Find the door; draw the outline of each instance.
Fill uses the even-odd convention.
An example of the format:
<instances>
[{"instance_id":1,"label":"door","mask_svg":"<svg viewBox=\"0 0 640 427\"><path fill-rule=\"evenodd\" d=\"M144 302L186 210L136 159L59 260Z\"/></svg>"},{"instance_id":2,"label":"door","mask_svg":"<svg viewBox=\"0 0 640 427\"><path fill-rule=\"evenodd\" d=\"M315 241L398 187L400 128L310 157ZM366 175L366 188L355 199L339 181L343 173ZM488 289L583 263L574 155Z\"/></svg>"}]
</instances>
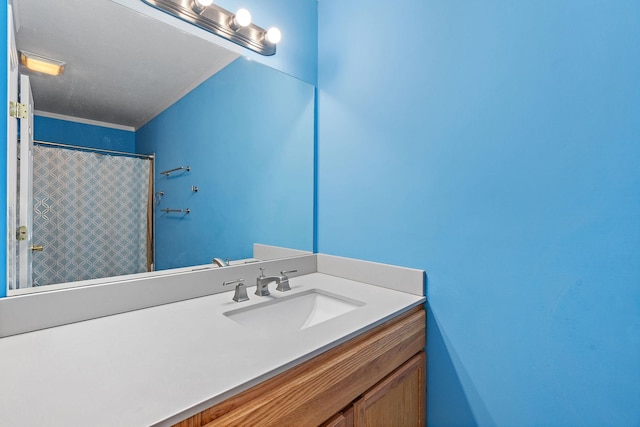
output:
<instances>
[{"instance_id":1,"label":"door","mask_svg":"<svg viewBox=\"0 0 640 427\"><path fill-rule=\"evenodd\" d=\"M8 5L7 27L8 49L8 87L9 113L7 125L7 262L7 290L32 287L32 244L31 240L32 226L32 158L33 136L33 100L28 76L20 76L18 54L15 41L15 31L12 6ZM18 144L18 131L20 131L23 143Z\"/></svg>"},{"instance_id":2,"label":"door","mask_svg":"<svg viewBox=\"0 0 640 427\"><path fill-rule=\"evenodd\" d=\"M415 356L363 395L359 400L354 403L354 427L424 427L426 423L425 409L426 405L426 359L424 351Z\"/></svg>"},{"instance_id":3,"label":"door","mask_svg":"<svg viewBox=\"0 0 640 427\"><path fill-rule=\"evenodd\" d=\"M18 265L17 256L17 214L18 208L17 199L18 153L17 149L18 127L18 114L15 114L18 103L18 95L19 67L17 51L15 41L15 34L13 20L12 6L8 4L7 27L8 53L7 69L8 81L8 98L10 105L10 113L7 117L7 290L16 289L17 285L17 269Z\"/></svg>"},{"instance_id":4,"label":"door","mask_svg":"<svg viewBox=\"0 0 640 427\"><path fill-rule=\"evenodd\" d=\"M26 236L22 236L18 243L19 262L18 271L18 288L32 287L32 251L41 251L43 246L33 246L33 223L33 99L28 75L20 75L20 103L28 108L26 114L20 120L20 140L19 149L20 153L19 164L19 176L18 180L19 192L18 224L22 230L26 229Z\"/></svg>"}]
</instances>

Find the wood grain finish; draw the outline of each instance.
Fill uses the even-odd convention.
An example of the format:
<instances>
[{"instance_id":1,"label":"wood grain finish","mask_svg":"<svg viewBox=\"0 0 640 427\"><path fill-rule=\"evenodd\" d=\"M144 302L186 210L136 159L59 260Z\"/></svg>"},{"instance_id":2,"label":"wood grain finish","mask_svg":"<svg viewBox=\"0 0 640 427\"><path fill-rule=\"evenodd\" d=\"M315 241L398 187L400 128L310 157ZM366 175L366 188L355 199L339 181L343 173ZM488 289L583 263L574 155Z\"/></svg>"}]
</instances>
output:
<instances>
[{"instance_id":1,"label":"wood grain finish","mask_svg":"<svg viewBox=\"0 0 640 427\"><path fill-rule=\"evenodd\" d=\"M201 414L197 414L193 416L174 425L173 427L201 427L203 426Z\"/></svg>"},{"instance_id":2,"label":"wood grain finish","mask_svg":"<svg viewBox=\"0 0 640 427\"><path fill-rule=\"evenodd\" d=\"M281 374L251 388L176 425L181 427L252 426L282 426L319 425L328 420L425 347L425 313L421 306L330 350Z\"/></svg>"},{"instance_id":3,"label":"wood grain finish","mask_svg":"<svg viewBox=\"0 0 640 427\"><path fill-rule=\"evenodd\" d=\"M354 410L352 406L343 412L342 412L333 418L329 421L322 425L322 427L354 427Z\"/></svg>"},{"instance_id":4,"label":"wood grain finish","mask_svg":"<svg viewBox=\"0 0 640 427\"><path fill-rule=\"evenodd\" d=\"M425 427L425 406L426 402L425 391L425 382L426 360L425 353L421 352L384 380L365 393L363 397L354 403L354 427Z\"/></svg>"}]
</instances>

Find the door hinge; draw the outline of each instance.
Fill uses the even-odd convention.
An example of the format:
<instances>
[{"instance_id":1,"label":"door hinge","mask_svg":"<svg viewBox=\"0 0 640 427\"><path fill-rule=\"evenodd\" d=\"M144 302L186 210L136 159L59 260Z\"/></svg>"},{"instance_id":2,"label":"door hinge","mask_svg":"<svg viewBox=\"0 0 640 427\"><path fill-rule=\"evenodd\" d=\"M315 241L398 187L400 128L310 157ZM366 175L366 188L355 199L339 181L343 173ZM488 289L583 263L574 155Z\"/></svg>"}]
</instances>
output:
<instances>
[{"instance_id":1,"label":"door hinge","mask_svg":"<svg viewBox=\"0 0 640 427\"><path fill-rule=\"evenodd\" d=\"M27 233L28 235L27 227L25 226L19 226L17 232L17 240L22 241L27 240Z\"/></svg>"},{"instance_id":2,"label":"door hinge","mask_svg":"<svg viewBox=\"0 0 640 427\"><path fill-rule=\"evenodd\" d=\"M9 115L12 117L20 119L26 119L28 115L28 107L24 104L13 101L9 101Z\"/></svg>"}]
</instances>

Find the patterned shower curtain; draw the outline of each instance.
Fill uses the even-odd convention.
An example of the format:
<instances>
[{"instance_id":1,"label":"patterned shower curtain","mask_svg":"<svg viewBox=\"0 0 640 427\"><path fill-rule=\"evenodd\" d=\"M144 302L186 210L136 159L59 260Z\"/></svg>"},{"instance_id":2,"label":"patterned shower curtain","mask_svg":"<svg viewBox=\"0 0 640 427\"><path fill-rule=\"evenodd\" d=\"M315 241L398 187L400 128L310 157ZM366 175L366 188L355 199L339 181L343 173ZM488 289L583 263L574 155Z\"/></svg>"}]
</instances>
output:
<instances>
[{"instance_id":1,"label":"patterned shower curtain","mask_svg":"<svg viewBox=\"0 0 640 427\"><path fill-rule=\"evenodd\" d=\"M33 202L34 206L33 225L33 244L44 246L44 251L33 253L33 285L37 286L122 275L147 271L147 215L148 211L150 160L144 159L106 155L89 152L40 146L33 146Z\"/></svg>"}]
</instances>

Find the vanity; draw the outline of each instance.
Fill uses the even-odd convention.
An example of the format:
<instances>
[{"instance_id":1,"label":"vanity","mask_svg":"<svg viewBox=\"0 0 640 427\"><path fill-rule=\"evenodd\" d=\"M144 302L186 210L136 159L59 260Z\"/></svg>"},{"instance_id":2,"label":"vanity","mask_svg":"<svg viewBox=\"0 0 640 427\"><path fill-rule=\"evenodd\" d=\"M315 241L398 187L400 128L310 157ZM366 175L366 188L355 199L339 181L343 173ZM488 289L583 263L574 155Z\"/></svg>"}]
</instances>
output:
<instances>
[{"instance_id":1,"label":"vanity","mask_svg":"<svg viewBox=\"0 0 640 427\"><path fill-rule=\"evenodd\" d=\"M0 425L119 425L123 426L306 425L387 425L384 417L410 416L409 426L425 420L425 348L424 271L318 254L219 268L130 280L119 289L116 283L58 290L76 298L67 311L67 320L77 316L73 322L49 327L0 338L2 388L0 392ZM254 296L259 267L268 275L298 269L289 275L290 291L278 293L275 282L269 284L270 296ZM134 310L121 312L122 291L154 287ZM233 301L234 290L222 283L244 278L250 300L242 302ZM109 315L104 311L94 318L82 308L94 304L115 311ZM183 290L171 301L152 300L170 288ZM54 297L55 292L23 296L28 299ZM14 299L0 302L0 313L6 313Z\"/></svg>"},{"instance_id":2,"label":"vanity","mask_svg":"<svg viewBox=\"0 0 640 427\"><path fill-rule=\"evenodd\" d=\"M424 425L425 414L424 410L426 357L424 351L425 339L425 318L423 309L415 308L409 312L392 319L379 326L281 374L181 422L174 426L276 425L281 426L316 425L341 427L354 426Z\"/></svg>"},{"instance_id":3,"label":"vanity","mask_svg":"<svg viewBox=\"0 0 640 427\"><path fill-rule=\"evenodd\" d=\"M10 119L9 159L17 157L17 126L25 136L33 131L40 143L99 150L83 136L80 142L53 134L50 128L75 129L75 123L135 133L135 153L153 153L155 175L145 217L146 270L125 276L96 275L34 282L32 259L60 246L31 231L29 214L38 201L16 192L30 188L28 149L20 158L26 166L13 171L16 162L8 161L7 178L11 188L7 216L11 227L7 247L7 298L0 298L0 425L94 426L365 425L423 425L425 420L425 299L423 271L307 252L314 246L315 87L250 59L233 43L220 43L217 36L151 7L146 0L90 0L70 10L66 1L10 0L21 21L10 31L12 58L21 50L69 60L65 79L54 80L34 73L23 79L14 60L8 101L17 102L18 79L27 105L29 85L36 95L36 125L27 113ZM133 58L127 73L107 72L103 83L97 77L82 91L72 73L90 67L86 75L98 76L104 51L115 48L110 57ZM78 255L68 257L80 274L99 264L113 264L82 244ZM97 230L114 223L117 229L130 229L105 216ZM242 261L212 265L212 256ZM124 109L143 99L149 103L130 112ZM87 40L87 49L78 53L76 40ZM43 96L53 88L61 91L60 98ZM94 257L84 268L78 260L88 254ZM69 102L66 96L84 94L81 102ZM123 253L120 240L108 252ZM162 71L167 71L166 85L160 84ZM122 75L124 80L115 85L110 79ZM257 111L248 127L246 116ZM64 16L54 19L54 12L64 10ZM278 165L277 174L264 165ZM107 102L110 94L118 94L113 103ZM62 229L47 223L47 230ZM63 82L76 82L62 90ZM31 144L27 137L19 149Z\"/></svg>"}]
</instances>

